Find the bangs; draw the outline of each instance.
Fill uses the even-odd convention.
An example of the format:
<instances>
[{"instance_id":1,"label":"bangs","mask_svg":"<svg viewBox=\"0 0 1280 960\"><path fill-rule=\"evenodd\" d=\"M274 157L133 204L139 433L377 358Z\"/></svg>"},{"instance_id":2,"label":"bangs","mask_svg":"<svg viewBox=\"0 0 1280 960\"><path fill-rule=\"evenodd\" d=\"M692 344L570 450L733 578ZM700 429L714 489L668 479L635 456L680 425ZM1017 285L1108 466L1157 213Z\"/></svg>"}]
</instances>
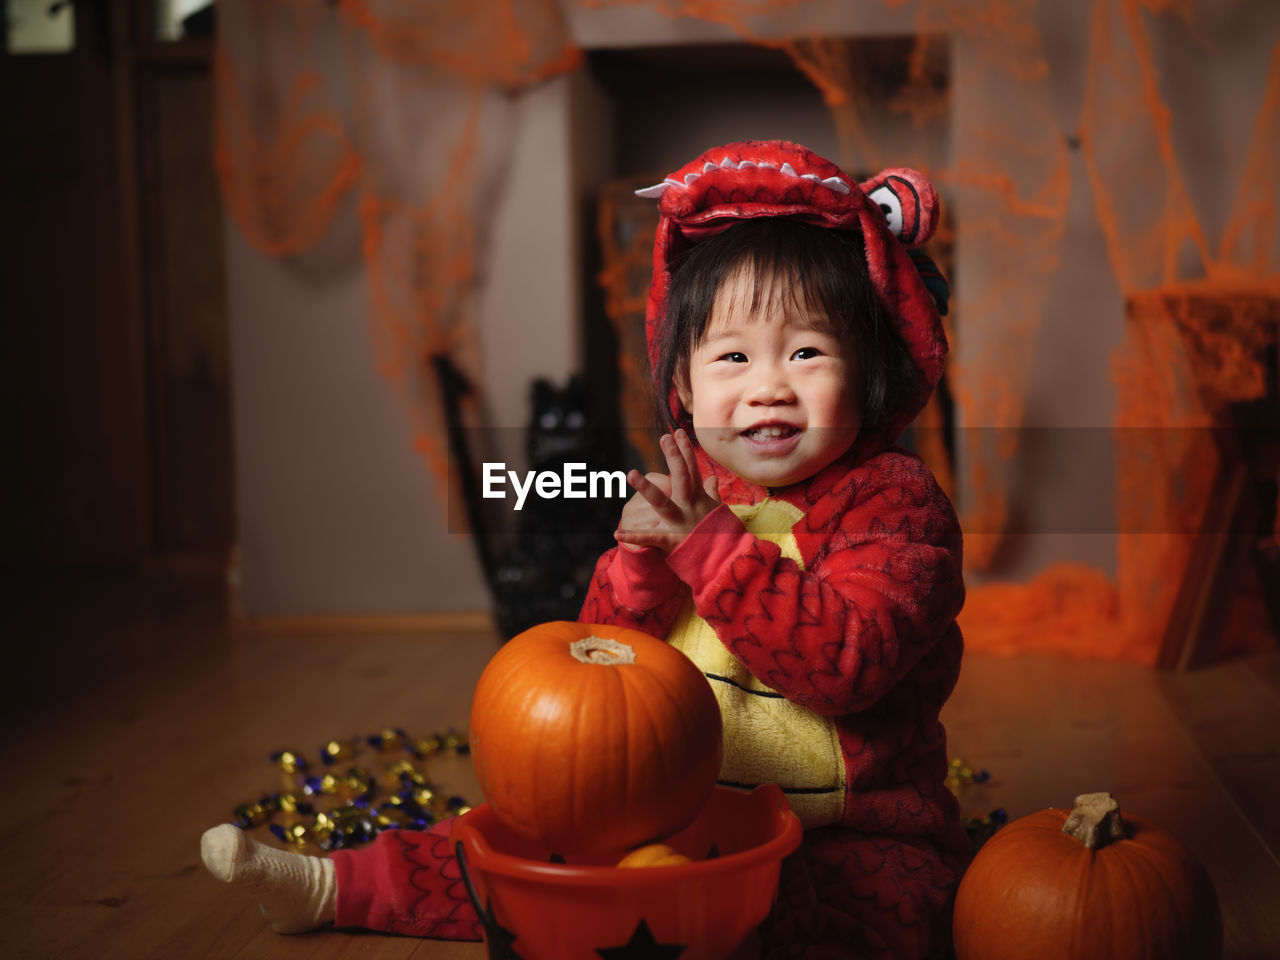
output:
<instances>
[{"instance_id":1,"label":"bangs","mask_svg":"<svg viewBox=\"0 0 1280 960\"><path fill-rule=\"evenodd\" d=\"M800 326L841 338L849 335L852 310L844 293L852 255L861 256L861 239L859 234L849 234L849 244L831 242L834 231L776 219L749 220L723 233L723 242L706 251L705 262L697 265L703 281L713 293L702 323L692 330L692 347L699 346L707 334L712 305L718 300L730 280L749 274L751 278L750 302L738 304L749 315L778 313Z\"/></svg>"},{"instance_id":2,"label":"bangs","mask_svg":"<svg viewBox=\"0 0 1280 960\"><path fill-rule=\"evenodd\" d=\"M715 289L715 304L720 307L722 298L729 297L724 306L736 306L739 312L749 316L782 317L799 328L812 330L840 338L848 334L848 322L838 313L833 311L830 299L816 292L813 277L804 273L793 257L786 261L766 260L750 250L747 255L731 267ZM737 293L729 293L731 280L750 275L750 296L744 298ZM699 346L713 326L709 318L704 328L695 333L693 347Z\"/></svg>"}]
</instances>

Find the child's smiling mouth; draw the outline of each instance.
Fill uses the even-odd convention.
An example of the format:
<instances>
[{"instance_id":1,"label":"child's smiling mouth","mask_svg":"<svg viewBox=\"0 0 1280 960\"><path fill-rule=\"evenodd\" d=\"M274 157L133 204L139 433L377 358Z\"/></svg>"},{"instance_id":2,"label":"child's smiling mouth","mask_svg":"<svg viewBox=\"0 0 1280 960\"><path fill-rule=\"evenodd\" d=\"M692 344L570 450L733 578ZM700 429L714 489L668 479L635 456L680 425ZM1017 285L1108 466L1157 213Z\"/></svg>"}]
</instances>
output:
<instances>
[{"instance_id":1,"label":"child's smiling mouth","mask_svg":"<svg viewBox=\"0 0 1280 960\"><path fill-rule=\"evenodd\" d=\"M776 422L767 422L753 425L739 433L748 446L759 453L776 455L788 453L797 444L803 432L802 428L791 424Z\"/></svg>"}]
</instances>

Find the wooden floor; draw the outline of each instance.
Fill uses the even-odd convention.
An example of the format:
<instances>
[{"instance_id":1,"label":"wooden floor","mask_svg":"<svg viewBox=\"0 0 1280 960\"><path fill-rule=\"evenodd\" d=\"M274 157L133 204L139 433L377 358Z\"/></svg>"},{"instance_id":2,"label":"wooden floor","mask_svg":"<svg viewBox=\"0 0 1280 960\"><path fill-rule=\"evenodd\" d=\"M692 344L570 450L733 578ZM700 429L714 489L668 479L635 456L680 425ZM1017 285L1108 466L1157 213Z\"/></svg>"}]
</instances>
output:
<instances>
[{"instance_id":1,"label":"wooden floor","mask_svg":"<svg viewBox=\"0 0 1280 960\"><path fill-rule=\"evenodd\" d=\"M395 726L425 732L466 723L471 687L497 645L490 634L459 628L433 634L249 632L228 629L218 586L177 580L22 583L5 603L5 785L1 826L6 867L0 878L0 958L238 958L481 960L483 946L330 931L286 938L269 932L249 897L212 879L199 863L199 838L204 828L229 819L233 807L275 787L269 751ZM1280 656L1271 653L1175 676L1136 667L1041 656L1007 659L970 655L946 715L951 752L992 773L989 783L961 791L965 812L979 815L1001 806L1014 818L1049 805L1066 806L1077 793L1110 789L1125 807L1172 828L1200 855L1216 882L1225 911L1227 960L1280 959ZM478 790L464 761L431 770L446 786L478 801Z\"/></svg>"}]
</instances>

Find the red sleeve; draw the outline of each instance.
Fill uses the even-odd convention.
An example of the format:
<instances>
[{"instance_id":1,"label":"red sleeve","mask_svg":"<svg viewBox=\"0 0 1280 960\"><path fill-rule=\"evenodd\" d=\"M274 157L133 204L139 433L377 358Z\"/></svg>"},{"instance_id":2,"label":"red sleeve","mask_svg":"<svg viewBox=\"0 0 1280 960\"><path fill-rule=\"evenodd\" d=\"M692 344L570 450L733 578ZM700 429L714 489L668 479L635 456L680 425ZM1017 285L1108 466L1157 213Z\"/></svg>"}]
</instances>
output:
<instances>
[{"instance_id":1,"label":"red sleeve","mask_svg":"<svg viewBox=\"0 0 1280 960\"><path fill-rule=\"evenodd\" d=\"M894 686L947 631L963 603L960 530L953 509L923 465L913 466L900 456L889 470L858 469L866 474L843 488L845 492L812 505L793 530L809 569L803 570L774 544L751 535L727 508L715 511L666 558L671 569L692 588L695 606L728 648L757 679L820 714L837 715L865 709Z\"/></svg>"},{"instance_id":2,"label":"red sleeve","mask_svg":"<svg viewBox=\"0 0 1280 960\"><path fill-rule=\"evenodd\" d=\"M633 551L620 547L614 547L601 556L596 566L579 618L579 622L602 624L634 628L660 638L665 638L680 611L686 595L685 585L670 569L662 552L654 548Z\"/></svg>"}]
</instances>

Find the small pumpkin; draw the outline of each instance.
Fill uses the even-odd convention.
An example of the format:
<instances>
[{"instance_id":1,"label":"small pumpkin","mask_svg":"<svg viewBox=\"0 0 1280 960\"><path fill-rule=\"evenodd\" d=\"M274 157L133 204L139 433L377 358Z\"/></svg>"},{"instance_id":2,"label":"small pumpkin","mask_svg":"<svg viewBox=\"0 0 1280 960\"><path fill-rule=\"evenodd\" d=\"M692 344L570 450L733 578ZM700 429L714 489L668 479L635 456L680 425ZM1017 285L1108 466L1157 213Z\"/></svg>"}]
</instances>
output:
<instances>
[{"instance_id":1,"label":"small pumpkin","mask_svg":"<svg viewBox=\"0 0 1280 960\"><path fill-rule=\"evenodd\" d=\"M533 626L506 643L485 667L475 690L470 721L470 747L477 779L494 814L511 829L562 853L600 853L622 851L675 834L694 820L712 794L721 764L722 740L719 707L705 677L684 654L653 636L625 628L560 621Z\"/></svg>"},{"instance_id":2,"label":"small pumpkin","mask_svg":"<svg viewBox=\"0 0 1280 960\"><path fill-rule=\"evenodd\" d=\"M616 866L625 869L675 865L693 862L690 858L680 853L670 846L663 843L654 843L642 846L634 850L621 859Z\"/></svg>"},{"instance_id":3,"label":"small pumpkin","mask_svg":"<svg viewBox=\"0 0 1280 960\"><path fill-rule=\"evenodd\" d=\"M1222 951L1222 922L1217 896L1208 874L1186 847L1169 832L1139 816L1122 815L1109 792L1077 796L1073 810L1049 809L1018 819L999 830L979 851L961 881L955 904L953 929L956 960L1025 960L1028 956L1053 960L1217 960Z\"/></svg>"}]
</instances>

